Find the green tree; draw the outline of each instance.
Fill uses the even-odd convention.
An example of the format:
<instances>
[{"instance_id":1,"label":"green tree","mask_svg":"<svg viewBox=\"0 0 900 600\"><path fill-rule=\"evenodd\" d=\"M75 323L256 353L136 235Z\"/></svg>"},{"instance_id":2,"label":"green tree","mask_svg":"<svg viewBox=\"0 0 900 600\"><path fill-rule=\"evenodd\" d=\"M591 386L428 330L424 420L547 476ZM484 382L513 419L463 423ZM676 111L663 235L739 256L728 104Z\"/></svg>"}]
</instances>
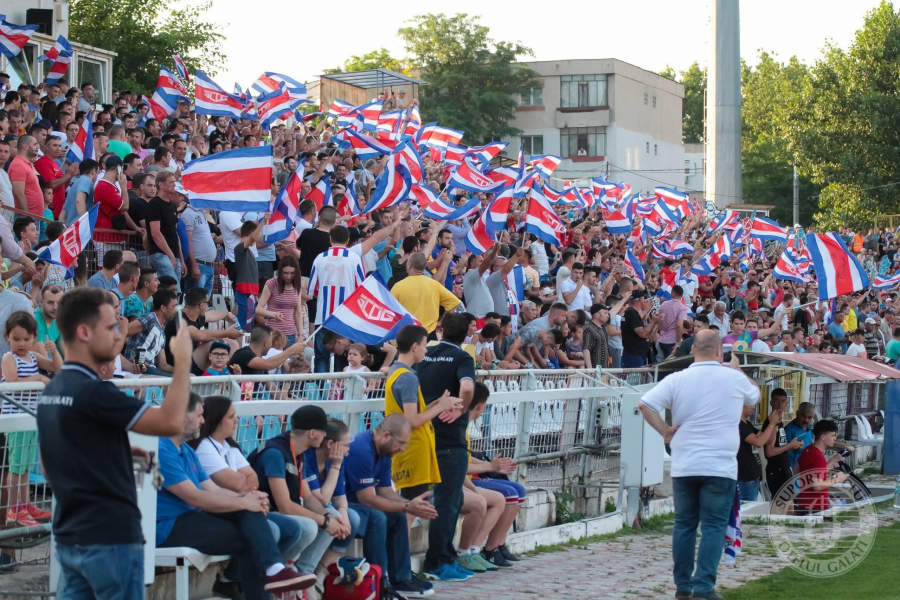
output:
<instances>
[{"instance_id":1,"label":"green tree","mask_svg":"<svg viewBox=\"0 0 900 600\"><path fill-rule=\"evenodd\" d=\"M118 54L113 61L113 82L116 87L151 94L156 88L160 65L172 65L172 54L181 54L189 69L200 68L212 76L224 62L225 56L222 51L223 36L219 33L221 26L205 20L204 15L212 4L211 0L183 3L172 0L72 0L70 4L70 37L74 41L114 51Z\"/></svg>"},{"instance_id":2,"label":"green tree","mask_svg":"<svg viewBox=\"0 0 900 600\"><path fill-rule=\"evenodd\" d=\"M325 74L369 70L383 68L402 73L409 71L402 62L392 57L387 49L382 47L377 50L372 51L360 56L354 55L344 62L343 66L324 70Z\"/></svg>"},{"instance_id":3,"label":"green tree","mask_svg":"<svg viewBox=\"0 0 900 600\"><path fill-rule=\"evenodd\" d=\"M476 144L518 135L521 131L508 124L515 114L517 95L526 91L534 82L535 73L529 68L518 64L520 57L532 56L532 50L517 43L492 40L489 36L489 29L479 23L479 18L461 14L450 16L442 14L419 15L410 21L411 26L402 28L398 32L410 57L410 67L418 68L427 85L420 87L422 117L427 121L437 121L446 126L466 131L466 143Z\"/></svg>"},{"instance_id":4,"label":"green tree","mask_svg":"<svg viewBox=\"0 0 900 600\"><path fill-rule=\"evenodd\" d=\"M700 67L696 60L688 69L677 74L673 68L667 65L665 69L658 74L664 77L680 83L685 87L685 95L682 106L683 120L683 143L702 143L705 138L705 124L704 101L707 85L707 70Z\"/></svg>"}]
</instances>

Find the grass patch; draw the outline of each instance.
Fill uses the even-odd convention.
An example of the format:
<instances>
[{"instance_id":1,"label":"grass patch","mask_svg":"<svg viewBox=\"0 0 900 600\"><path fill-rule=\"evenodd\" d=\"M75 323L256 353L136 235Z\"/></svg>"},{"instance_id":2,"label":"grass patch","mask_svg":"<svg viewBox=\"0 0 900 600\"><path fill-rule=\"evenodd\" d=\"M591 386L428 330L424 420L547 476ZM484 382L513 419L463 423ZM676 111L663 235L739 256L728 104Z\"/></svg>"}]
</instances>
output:
<instances>
[{"instance_id":1,"label":"grass patch","mask_svg":"<svg viewBox=\"0 0 900 600\"><path fill-rule=\"evenodd\" d=\"M900 553L900 523L878 529L873 549L860 564L851 570L837 577L821 578L804 575L789 567L771 575L755 580L735 589L724 591L724 597L728 600L781 600L788 597L794 600L820 600L824 598L898 598L896 567L896 558Z\"/></svg>"},{"instance_id":2,"label":"grass patch","mask_svg":"<svg viewBox=\"0 0 900 600\"><path fill-rule=\"evenodd\" d=\"M862 479L867 476L874 475L881 475L881 468L876 466L866 466L861 472L856 475Z\"/></svg>"},{"instance_id":3,"label":"grass patch","mask_svg":"<svg viewBox=\"0 0 900 600\"><path fill-rule=\"evenodd\" d=\"M641 529L635 529L627 525L618 531L611 533L584 537L554 544L538 546L533 550L522 554L526 556L533 556L550 553L572 548L585 549L590 545L601 542L611 541L626 535L654 533L668 533L668 529L674 522L674 515L670 514L653 516L647 521L641 524Z\"/></svg>"}]
</instances>

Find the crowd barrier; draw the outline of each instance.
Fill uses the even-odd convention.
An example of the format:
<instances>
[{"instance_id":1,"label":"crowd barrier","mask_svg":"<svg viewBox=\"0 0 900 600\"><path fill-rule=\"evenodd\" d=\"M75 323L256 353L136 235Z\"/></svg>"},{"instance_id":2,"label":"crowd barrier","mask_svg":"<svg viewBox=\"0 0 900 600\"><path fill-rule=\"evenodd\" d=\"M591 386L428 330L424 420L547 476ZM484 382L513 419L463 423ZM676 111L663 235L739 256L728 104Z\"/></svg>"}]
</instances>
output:
<instances>
[{"instance_id":1,"label":"crowd barrier","mask_svg":"<svg viewBox=\"0 0 900 600\"><path fill-rule=\"evenodd\" d=\"M473 451L516 458L520 463L511 478L530 488L556 491L570 484L601 485L603 481L611 485L617 481L621 436L620 395L634 386L653 382L653 369L604 371L606 370L549 370L480 371L477 376L491 391L486 412L468 428ZM239 422L235 439L247 455L263 441L289 429L289 416L300 406L312 403L320 406L330 415L345 421L353 434L376 427L384 417L384 375L380 373L355 374L335 373L323 374L192 377L192 389L201 396L224 395L235 401ZM9 522L0 533L0 548L15 548L19 564L45 564L49 561L48 526L26 529ZM171 380L166 378L113 379L113 383L125 393L155 404L162 403ZM34 417L4 401L0 413L0 454L10 457L8 440L12 432L36 430ZM31 501L49 511L51 490L40 469L36 440L30 447L16 449L16 455L28 456ZM0 384L0 392L34 411L44 384L34 383ZM0 507L4 515L10 505L8 459L3 462L3 484Z\"/></svg>"}]
</instances>

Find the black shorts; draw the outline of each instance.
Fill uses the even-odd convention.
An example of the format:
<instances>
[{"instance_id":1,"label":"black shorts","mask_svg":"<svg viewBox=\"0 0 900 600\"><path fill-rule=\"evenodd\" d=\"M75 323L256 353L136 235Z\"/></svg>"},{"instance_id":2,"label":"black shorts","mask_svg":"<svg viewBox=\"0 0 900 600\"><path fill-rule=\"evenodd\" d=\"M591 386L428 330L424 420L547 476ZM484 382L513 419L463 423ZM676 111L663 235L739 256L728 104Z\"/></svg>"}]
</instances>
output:
<instances>
[{"instance_id":1,"label":"black shorts","mask_svg":"<svg viewBox=\"0 0 900 600\"><path fill-rule=\"evenodd\" d=\"M404 488L399 491L399 493L404 499L408 500L412 500L428 491L431 487L430 484L421 484L415 486Z\"/></svg>"},{"instance_id":2,"label":"black shorts","mask_svg":"<svg viewBox=\"0 0 900 600\"><path fill-rule=\"evenodd\" d=\"M773 499L777 496L778 492L794 475L789 471L786 472L781 469L770 470L766 469L766 484Z\"/></svg>"}]
</instances>

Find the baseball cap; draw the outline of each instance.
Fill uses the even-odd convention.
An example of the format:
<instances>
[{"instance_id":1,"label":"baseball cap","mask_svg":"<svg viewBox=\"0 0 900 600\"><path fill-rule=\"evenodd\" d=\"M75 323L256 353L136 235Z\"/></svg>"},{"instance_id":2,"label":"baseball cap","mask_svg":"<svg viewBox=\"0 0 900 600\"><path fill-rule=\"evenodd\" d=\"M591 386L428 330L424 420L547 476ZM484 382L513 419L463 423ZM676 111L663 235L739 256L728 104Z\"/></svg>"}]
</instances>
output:
<instances>
[{"instance_id":1,"label":"baseball cap","mask_svg":"<svg viewBox=\"0 0 900 600\"><path fill-rule=\"evenodd\" d=\"M307 405L299 408L291 415L291 428L297 430L316 430L325 431L327 426L327 416L323 409L317 406Z\"/></svg>"},{"instance_id":2,"label":"baseball cap","mask_svg":"<svg viewBox=\"0 0 900 600\"><path fill-rule=\"evenodd\" d=\"M645 290L633 290L631 297L632 300L637 299L645 298L649 298L649 296Z\"/></svg>"},{"instance_id":3,"label":"baseball cap","mask_svg":"<svg viewBox=\"0 0 900 600\"><path fill-rule=\"evenodd\" d=\"M123 160L116 155L112 155L107 158L105 162L107 169L112 169L117 167L123 165Z\"/></svg>"},{"instance_id":4,"label":"baseball cap","mask_svg":"<svg viewBox=\"0 0 900 600\"><path fill-rule=\"evenodd\" d=\"M592 316L601 310L608 310L611 308L604 304L599 303L595 303L590 307L589 311Z\"/></svg>"},{"instance_id":5,"label":"baseball cap","mask_svg":"<svg viewBox=\"0 0 900 600\"><path fill-rule=\"evenodd\" d=\"M223 349L231 353L231 348L229 344L223 341L216 340L211 343L209 350L211 352L217 349Z\"/></svg>"},{"instance_id":6,"label":"baseball cap","mask_svg":"<svg viewBox=\"0 0 900 600\"><path fill-rule=\"evenodd\" d=\"M872 318L867 318L864 323L867 324L877 324L875 320Z\"/></svg>"}]
</instances>

